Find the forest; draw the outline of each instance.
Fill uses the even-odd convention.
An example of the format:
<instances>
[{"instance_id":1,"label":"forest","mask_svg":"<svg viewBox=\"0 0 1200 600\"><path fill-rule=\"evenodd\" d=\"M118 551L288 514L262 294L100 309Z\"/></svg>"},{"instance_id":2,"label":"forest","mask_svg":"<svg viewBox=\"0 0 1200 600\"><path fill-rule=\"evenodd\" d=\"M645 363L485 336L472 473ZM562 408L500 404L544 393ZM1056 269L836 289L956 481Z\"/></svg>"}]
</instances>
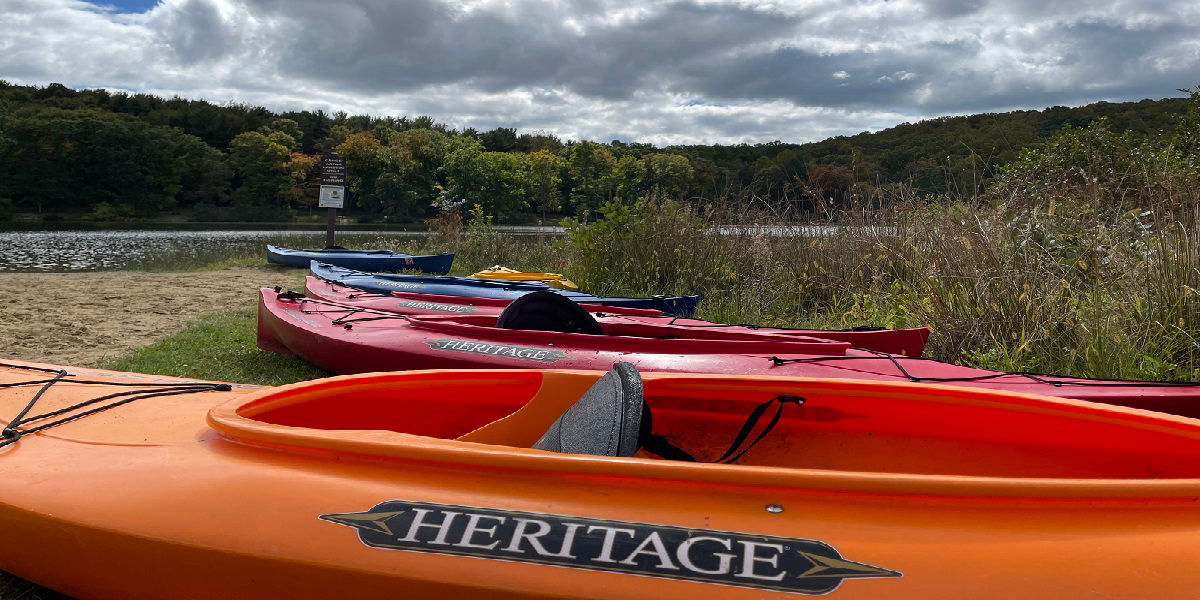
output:
<instances>
[{"instance_id":1,"label":"forest","mask_svg":"<svg viewBox=\"0 0 1200 600\"><path fill-rule=\"evenodd\" d=\"M283 221L315 213L320 155L336 152L346 159L350 204L345 214L362 222L418 223L448 208L478 205L498 222L548 222L571 216L585 221L610 201L650 198L683 201L698 207L762 205L781 215L800 220L827 217L848 204L935 201L941 197L985 199L993 179L1027 149L1045 145L1065 128L1084 130L1099 122L1110 135L1148 137L1174 130L1188 106L1186 97L937 118L878 131L802 144L780 143L657 147L640 143L563 140L548 134L500 127L489 131L456 130L427 117L384 117L310 111L276 113L260 107L91 89L74 90L60 84L25 86L0 81L0 221L18 219L115 221L175 216L194 221Z\"/></svg>"}]
</instances>

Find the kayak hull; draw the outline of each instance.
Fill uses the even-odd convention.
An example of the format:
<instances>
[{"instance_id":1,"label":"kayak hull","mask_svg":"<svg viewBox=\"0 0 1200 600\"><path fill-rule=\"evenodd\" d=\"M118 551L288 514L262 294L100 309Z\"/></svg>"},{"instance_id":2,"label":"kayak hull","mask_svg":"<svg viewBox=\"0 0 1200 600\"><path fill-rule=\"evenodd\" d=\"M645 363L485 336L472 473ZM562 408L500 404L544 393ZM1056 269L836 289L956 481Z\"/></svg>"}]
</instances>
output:
<instances>
[{"instance_id":1,"label":"kayak hull","mask_svg":"<svg viewBox=\"0 0 1200 600\"><path fill-rule=\"evenodd\" d=\"M1039 394L1123 405L1200 418L1200 385L1091 380L1070 377L1009 374L948 364L928 359L852 349L847 342L744 332L715 332L666 326L606 327L607 336L499 329L488 319L471 315L446 317L350 314L354 311L304 308L301 301L283 298L266 288L260 291L258 332L259 348L295 354L316 365L337 373L439 368L529 368L534 366L607 370L616 362L627 361L643 371L847 378L888 381L942 382L955 386Z\"/></svg>"},{"instance_id":2,"label":"kayak hull","mask_svg":"<svg viewBox=\"0 0 1200 600\"><path fill-rule=\"evenodd\" d=\"M443 276L437 277L362 272L313 261L310 265L312 274L321 279L372 293L388 294L394 291L403 291L452 296L463 296L512 300L535 291L549 291L561 294L576 302L621 307L650 309L673 315L691 316L699 300L698 296L656 296L645 298L599 297L579 292L554 288L531 282L514 282Z\"/></svg>"},{"instance_id":3,"label":"kayak hull","mask_svg":"<svg viewBox=\"0 0 1200 600\"><path fill-rule=\"evenodd\" d=\"M578 291L578 285L567 279L562 274L543 272L527 272L519 271L499 265L496 265L487 269L474 273L469 277L480 279L490 279L497 280L541 283L550 287L573 291Z\"/></svg>"},{"instance_id":4,"label":"kayak hull","mask_svg":"<svg viewBox=\"0 0 1200 600\"><path fill-rule=\"evenodd\" d=\"M6 481L0 515L7 542L0 546L0 567L79 598L296 598L364 597L629 598L758 598L773 591L844 598L1080 598L1100 589L1114 597L1185 597L1200 585L1197 512L1192 499L1200 494L1196 423L1068 401L904 384L660 374L645 375L647 397L668 422L674 406L703 406L723 397L740 411L773 394L803 388L812 405L787 413L777 429L808 435L788 456L807 456L815 464L859 457L888 458L894 472L700 463L558 454L476 440L482 433L461 431L526 404L577 394L600 375L586 372L480 371L344 377L162 407L140 402L119 408L121 420L72 422L57 432L32 435L0 454L0 472ZM973 462L993 470L1014 464L1012 475L915 474L904 471L899 447L918 452L925 438L940 443L924 456L949 470ZM9 413L29 399L28 389L0 391L0 408ZM449 430L435 432L437 411L421 410L437 403L454 416ZM360 415L322 411L322 400L351 403ZM988 424L1005 425L1020 434L1008 443ZM1141 467L1158 467L1161 477L1131 476ZM845 452L832 452L839 437L854 442ZM156 430L154 444L141 439Z\"/></svg>"},{"instance_id":5,"label":"kayak hull","mask_svg":"<svg viewBox=\"0 0 1200 600\"><path fill-rule=\"evenodd\" d=\"M439 274L449 273L455 257L455 253L443 253L432 255L412 255L382 250L345 250L339 249L317 250L299 250L267 245L267 259L269 263L292 267L308 268L314 260L350 269L369 271L392 272L410 270L418 270L426 273Z\"/></svg>"},{"instance_id":6,"label":"kayak hull","mask_svg":"<svg viewBox=\"0 0 1200 600\"><path fill-rule=\"evenodd\" d=\"M909 356L921 356L931 330L925 327L895 330L868 328L844 330L813 330L718 324L702 320L670 316L655 310L591 304L580 304L600 320L621 321L633 323L660 324L669 322L672 326L696 328L702 330L735 332L744 331L787 336L814 337L850 343L853 347ZM499 316L511 301L506 299L493 299L464 296L450 296L412 292L392 292L388 294L367 293L308 275L305 284L304 295L352 307L408 315L478 315Z\"/></svg>"}]
</instances>

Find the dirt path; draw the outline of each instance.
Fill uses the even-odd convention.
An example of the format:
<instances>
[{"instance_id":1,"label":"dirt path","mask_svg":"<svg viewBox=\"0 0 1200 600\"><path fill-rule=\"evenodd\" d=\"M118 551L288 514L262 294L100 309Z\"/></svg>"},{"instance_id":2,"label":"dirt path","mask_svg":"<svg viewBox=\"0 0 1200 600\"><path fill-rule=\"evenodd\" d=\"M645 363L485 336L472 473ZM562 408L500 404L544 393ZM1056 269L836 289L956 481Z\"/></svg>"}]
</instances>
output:
<instances>
[{"instance_id":1,"label":"dirt path","mask_svg":"<svg viewBox=\"0 0 1200 600\"><path fill-rule=\"evenodd\" d=\"M119 356L176 332L184 323L212 312L252 304L255 300L258 288L277 285L296 287L303 279L303 271L264 266L188 273L111 272L94 273L0 274L0 278L9 299L0 314L0 340L5 341L0 357L75 366L92 366L103 359Z\"/></svg>"}]
</instances>

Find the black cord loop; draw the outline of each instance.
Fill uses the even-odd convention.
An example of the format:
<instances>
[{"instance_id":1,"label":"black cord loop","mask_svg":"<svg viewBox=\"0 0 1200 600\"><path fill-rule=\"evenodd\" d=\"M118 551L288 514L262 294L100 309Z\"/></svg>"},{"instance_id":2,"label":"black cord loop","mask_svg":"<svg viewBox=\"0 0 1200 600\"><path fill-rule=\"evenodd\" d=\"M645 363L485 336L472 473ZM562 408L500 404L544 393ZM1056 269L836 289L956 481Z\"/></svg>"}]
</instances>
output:
<instances>
[{"instance_id":1,"label":"black cord loop","mask_svg":"<svg viewBox=\"0 0 1200 600\"><path fill-rule=\"evenodd\" d=\"M872 354L872 356L822 356L806 358L788 359L772 356L768 359L776 366L782 366L789 363L877 360L883 358L891 362L901 376L914 383L948 383L986 381L1011 376L1023 377L1032 381L1056 387L1072 386L1089 387L1185 387L1200 386L1200 382L1186 381L1135 381L1106 378L1087 378L1053 379L1049 378L1065 378L1069 376L1048 374L1026 371L993 371L984 375L957 377L925 377L912 375L900 361L923 361L940 362L926 357L915 357L899 356L871 349L854 348Z\"/></svg>"},{"instance_id":2,"label":"black cord loop","mask_svg":"<svg viewBox=\"0 0 1200 600\"><path fill-rule=\"evenodd\" d=\"M782 416L783 406L787 404L801 405L807 400L802 397L790 395L780 395L756 407L749 415L727 450L718 458L714 462L726 464L734 463L761 441L778 423ZM775 406L776 410L770 421L763 428L755 439L748 444L738 453L738 450L770 406Z\"/></svg>"},{"instance_id":3,"label":"black cord loop","mask_svg":"<svg viewBox=\"0 0 1200 600\"><path fill-rule=\"evenodd\" d=\"M27 385L42 385L25 406L0 432L0 448L16 443L24 435L41 431L142 399L210 391L230 391L233 385L225 383L187 382L147 382L143 383L66 379L74 376L64 369L57 370L31 366L0 363L0 367L55 373L54 377L48 379L0 384L0 389ZM78 385L103 385L140 388L106 394L62 408L31 416L27 416L50 388L58 383ZM24 425L45 420L34 427L20 428ZM94 407L81 412L74 412L87 407ZM99 404L109 400L114 400L106 404ZM62 417L51 421L46 421L55 417Z\"/></svg>"}]
</instances>

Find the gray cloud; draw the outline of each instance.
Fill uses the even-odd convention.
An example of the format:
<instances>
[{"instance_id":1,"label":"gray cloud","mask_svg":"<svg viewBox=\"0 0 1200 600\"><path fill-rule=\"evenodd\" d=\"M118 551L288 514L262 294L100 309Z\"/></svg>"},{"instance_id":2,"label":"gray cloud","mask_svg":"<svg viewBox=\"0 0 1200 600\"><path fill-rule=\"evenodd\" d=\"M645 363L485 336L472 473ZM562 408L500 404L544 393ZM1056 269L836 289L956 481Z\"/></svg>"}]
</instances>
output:
<instances>
[{"instance_id":1,"label":"gray cloud","mask_svg":"<svg viewBox=\"0 0 1200 600\"><path fill-rule=\"evenodd\" d=\"M317 108L384 115L425 114L456 126L486 129L501 126L551 132L564 137L669 143L706 142L806 141L940 115L1177 95L1174 89L1200 83L1200 7L1189 0L1170 1L914 0L822 0L801 6L764 0L677 0L670 2L543 0L166 0L144 15L119 15L80 0L0 0L0 78L26 83L118 88L260 104L276 110Z\"/></svg>"}]
</instances>

